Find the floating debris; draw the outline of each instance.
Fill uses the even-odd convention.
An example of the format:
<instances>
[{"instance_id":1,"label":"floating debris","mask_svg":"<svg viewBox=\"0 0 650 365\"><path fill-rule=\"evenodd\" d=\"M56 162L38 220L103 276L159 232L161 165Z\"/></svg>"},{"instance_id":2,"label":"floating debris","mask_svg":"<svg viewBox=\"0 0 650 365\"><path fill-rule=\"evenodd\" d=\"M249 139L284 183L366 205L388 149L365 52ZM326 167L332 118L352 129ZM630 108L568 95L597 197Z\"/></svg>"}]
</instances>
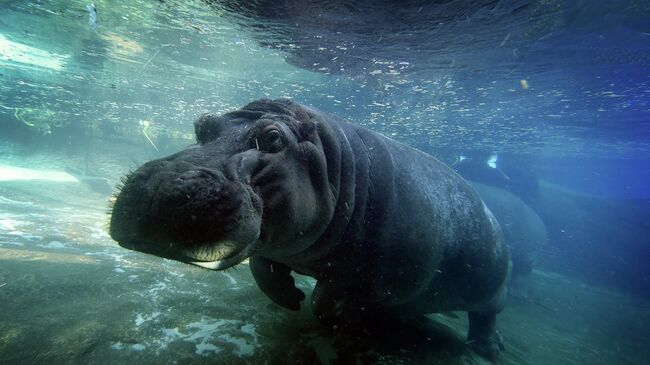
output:
<instances>
[{"instance_id":1,"label":"floating debris","mask_svg":"<svg viewBox=\"0 0 650 365\"><path fill-rule=\"evenodd\" d=\"M147 132L148 129L151 124L151 122L147 120L143 120L139 122L143 127L142 132L145 137L148 141L154 148L157 151L159 151L158 147L156 146L150 137Z\"/></svg>"}]
</instances>

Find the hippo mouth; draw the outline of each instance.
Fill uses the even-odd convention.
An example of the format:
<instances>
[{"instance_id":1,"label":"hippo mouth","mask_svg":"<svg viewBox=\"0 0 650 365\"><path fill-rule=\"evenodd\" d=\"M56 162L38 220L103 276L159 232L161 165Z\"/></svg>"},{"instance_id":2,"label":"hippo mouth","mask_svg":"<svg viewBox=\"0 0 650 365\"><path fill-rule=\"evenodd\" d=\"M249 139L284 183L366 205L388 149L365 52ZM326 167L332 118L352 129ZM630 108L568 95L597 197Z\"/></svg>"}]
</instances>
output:
<instances>
[{"instance_id":1,"label":"hippo mouth","mask_svg":"<svg viewBox=\"0 0 650 365\"><path fill-rule=\"evenodd\" d=\"M209 250L218 253L206 256L200 253L202 251L192 251L184 250L184 256L188 259L182 261L193 265L212 270L223 270L236 265L240 263L252 255L259 242L259 238L254 244L247 245L242 248L235 243L228 241L220 242L216 244L210 245Z\"/></svg>"},{"instance_id":2,"label":"hippo mouth","mask_svg":"<svg viewBox=\"0 0 650 365\"><path fill-rule=\"evenodd\" d=\"M242 250L222 259L209 261L184 261L184 262L207 269L214 270L223 270L231 267L236 265L240 263L250 256L250 249L245 249Z\"/></svg>"},{"instance_id":3,"label":"hippo mouth","mask_svg":"<svg viewBox=\"0 0 650 365\"><path fill-rule=\"evenodd\" d=\"M230 241L199 245L192 248L181 248L172 242L165 246L158 244L119 242L120 246L129 249L193 265L212 270L224 270L240 263L252 255L257 242L242 247L242 246Z\"/></svg>"}]
</instances>

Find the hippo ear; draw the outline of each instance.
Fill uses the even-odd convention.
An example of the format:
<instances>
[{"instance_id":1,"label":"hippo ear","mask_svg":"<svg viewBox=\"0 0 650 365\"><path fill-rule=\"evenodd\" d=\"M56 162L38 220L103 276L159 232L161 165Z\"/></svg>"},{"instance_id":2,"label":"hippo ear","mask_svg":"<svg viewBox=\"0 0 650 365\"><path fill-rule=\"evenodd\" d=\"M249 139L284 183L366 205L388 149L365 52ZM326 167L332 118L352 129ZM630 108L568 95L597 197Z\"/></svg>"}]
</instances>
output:
<instances>
[{"instance_id":1,"label":"hippo ear","mask_svg":"<svg viewBox=\"0 0 650 365\"><path fill-rule=\"evenodd\" d=\"M194 122L195 133L197 142L203 144L215 139L218 135L222 129L224 124L223 117L208 113L202 115L199 119Z\"/></svg>"},{"instance_id":2,"label":"hippo ear","mask_svg":"<svg viewBox=\"0 0 650 365\"><path fill-rule=\"evenodd\" d=\"M316 144L320 145L320 139L318 135L317 127L316 123L311 120L300 122L299 128L299 132L301 141L309 141Z\"/></svg>"}]
</instances>

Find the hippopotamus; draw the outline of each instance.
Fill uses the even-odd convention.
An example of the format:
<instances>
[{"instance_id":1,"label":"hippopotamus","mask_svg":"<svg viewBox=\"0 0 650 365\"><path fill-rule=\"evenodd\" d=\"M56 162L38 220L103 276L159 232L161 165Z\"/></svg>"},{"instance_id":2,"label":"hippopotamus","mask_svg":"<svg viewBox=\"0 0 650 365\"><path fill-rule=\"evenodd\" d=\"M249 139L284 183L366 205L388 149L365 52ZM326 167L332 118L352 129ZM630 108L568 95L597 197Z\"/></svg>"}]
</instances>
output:
<instances>
[{"instance_id":1,"label":"hippopotamus","mask_svg":"<svg viewBox=\"0 0 650 365\"><path fill-rule=\"evenodd\" d=\"M372 131L349 123L337 117L286 99L261 99L224 115L204 114L194 124L197 143L175 154L148 162L126 176L112 208L110 235L123 247L215 270L222 270L249 260L250 270L259 288L276 304L297 311L306 294L295 286L292 271L317 279L311 297L311 310L318 319L328 325L355 326L379 316L419 316L433 312L468 311L468 344L482 356L494 359L502 348L502 341L495 327L497 314L503 309L509 256L497 221L475 192L460 176L431 156Z\"/></svg>"}]
</instances>

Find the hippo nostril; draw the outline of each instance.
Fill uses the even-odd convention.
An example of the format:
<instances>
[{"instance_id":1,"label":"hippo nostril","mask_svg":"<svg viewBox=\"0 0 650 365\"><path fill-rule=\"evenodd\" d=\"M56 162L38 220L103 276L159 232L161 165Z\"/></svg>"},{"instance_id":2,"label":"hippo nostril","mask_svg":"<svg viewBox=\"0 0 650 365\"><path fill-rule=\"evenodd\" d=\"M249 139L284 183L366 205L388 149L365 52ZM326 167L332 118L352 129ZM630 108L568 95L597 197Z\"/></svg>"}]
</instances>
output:
<instances>
[{"instance_id":1,"label":"hippo nostril","mask_svg":"<svg viewBox=\"0 0 650 365\"><path fill-rule=\"evenodd\" d=\"M220 182L226 179L223 174L220 170L212 169L197 167L198 168L193 168L184 172L179 175L178 179L184 180L201 179L211 179Z\"/></svg>"},{"instance_id":2,"label":"hippo nostril","mask_svg":"<svg viewBox=\"0 0 650 365\"><path fill-rule=\"evenodd\" d=\"M182 173L172 180L176 187L177 188L185 188L188 186L205 186L206 184L215 185L221 185L225 180L219 171L210 171L212 170L198 168L186 171Z\"/></svg>"},{"instance_id":3,"label":"hippo nostril","mask_svg":"<svg viewBox=\"0 0 650 365\"><path fill-rule=\"evenodd\" d=\"M177 179L177 180L184 181L199 178L204 178L211 177L211 175L202 170L190 170L181 174Z\"/></svg>"}]
</instances>

